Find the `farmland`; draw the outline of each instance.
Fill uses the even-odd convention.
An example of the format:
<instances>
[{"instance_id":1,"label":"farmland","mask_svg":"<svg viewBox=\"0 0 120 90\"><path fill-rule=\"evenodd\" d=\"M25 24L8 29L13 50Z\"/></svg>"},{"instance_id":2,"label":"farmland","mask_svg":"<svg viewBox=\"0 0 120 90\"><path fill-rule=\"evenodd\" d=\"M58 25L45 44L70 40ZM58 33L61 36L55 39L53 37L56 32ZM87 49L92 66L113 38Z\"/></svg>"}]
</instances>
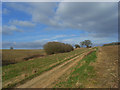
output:
<instances>
[{"instance_id":1,"label":"farmland","mask_svg":"<svg viewBox=\"0 0 120 90\"><path fill-rule=\"evenodd\" d=\"M120 55L119 50L120 45L118 27L119 16L118 10L120 10L120 4L117 0L111 1L107 0L103 2L105 0L82 0L82 2L78 0L57 0L57 2L53 1L45 2L46 1L41 2L38 0L37 1L32 0L28 3L27 0L23 0L18 2L13 2L13 0L3 0L0 2L1 10L1 14L0 37L1 35L0 42L0 58L2 62L0 62L0 67L1 75L0 81L3 83L0 83L0 89L21 89L28 88L37 89L41 88L45 89L50 88L57 89L70 88L95 88L108 89L114 88L119 89L119 83L120 78L118 74L120 70L117 68L120 68L119 55Z\"/></svg>"},{"instance_id":2,"label":"farmland","mask_svg":"<svg viewBox=\"0 0 120 90\"><path fill-rule=\"evenodd\" d=\"M4 49L2 51L2 64L5 65L12 64L27 60L27 59L31 59L33 56L33 58L36 57L41 57L45 55L46 55L44 51L45 50L25 50L19 49L21 50L14 50L16 49L12 50Z\"/></svg>"},{"instance_id":3,"label":"farmland","mask_svg":"<svg viewBox=\"0 0 120 90\"><path fill-rule=\"evenodd\" d=\"M65 87L70 88L68 87L73 88L118 88L118 57L119 59L118 54L118 47L120 46L106 46L104 47L99 47L97 52L94 52L90 55L89 55L80 61L76 66L72 68L63 75L58 81L54 83L52 87L57 88L67 88Z\"/></svg>"},{"instance_id":4,"label":"farmland","mask_svg":"<svg viewBox=\"0 0 120 90\"><path fill-rule=\"evenodd\" d=\"M4 87L9 86L17 82L21 82L20 81L25 79L28 78L34 77L36 75L41 73L46 70L51 69L49 68L53 67L58 64L62 63L62 62L70 59L80 54L86 50L87 49L79 49L75 50L71 52L67 53L63 53L57 54L46 56L42 58L37 58L32 60L24 61L16 64L6 65L8 66L3 66L3 74L2 72L3 76L3 85Z\"/></svg>"},{"instance_id":5,"label":"farmland","mask_svg":"<svg viewBox=\"0 0 120 90\"><path fill-rule=\"evenodd\" d=\"M19 62L19 63L7 65L2 68L3 69L2 76L3 81L3 85L4 89L5 87L28 88L73 88L102 88L104 83L104 88L117 88L118 86L118 61L118 47L117 45L115 46L108 46L93 48L84 48L76 49L73 51L65 53L54 54L52 55L46 55L42 50L40 54L46 56L34 58L30 60L24 60Z\"/></svg>"},{"instance_id":6,"label":"farmland","mask_svg":"<svg viewBox=\"0 0 120 90\"><path fill-rule=\"evenodd\" d=\"M69 77L65 75L61 78L63 79L58 81L60 83L57 83L55 87L58 88L62 87L65 88L86 88L84 86L87 81L88 83L87 79L90 78L94 77L95 75L94 67L88 64L92 63L90 62L95 62L96 58L96 52L95 51L93 52L89 55L80 61L79 61L75 67L71 68L71 72L72 71L69 75Z\"/></svg>"}]
</instances>

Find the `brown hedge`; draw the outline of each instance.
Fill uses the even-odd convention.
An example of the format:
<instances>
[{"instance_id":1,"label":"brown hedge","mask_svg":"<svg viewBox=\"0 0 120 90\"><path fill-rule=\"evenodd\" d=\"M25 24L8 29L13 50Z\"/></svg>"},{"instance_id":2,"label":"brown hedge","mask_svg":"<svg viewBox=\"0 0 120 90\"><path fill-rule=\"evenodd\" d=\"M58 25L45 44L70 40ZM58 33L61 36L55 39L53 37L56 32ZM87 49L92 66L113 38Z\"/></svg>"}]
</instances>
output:
<instances>
[{"instance_id":1,"label":"brown hedge","mask_svg":"<svg viewBox=\"0 0 120 90\"><path fill-rule=\"evenodd\" d=\"M44 49L47 54L51 54L60 53L69 52L73 50L74 50L72 46L73 45L67 44L66 44L59 42L49 42L44 45Z\"/></svg>"}]
</instances>

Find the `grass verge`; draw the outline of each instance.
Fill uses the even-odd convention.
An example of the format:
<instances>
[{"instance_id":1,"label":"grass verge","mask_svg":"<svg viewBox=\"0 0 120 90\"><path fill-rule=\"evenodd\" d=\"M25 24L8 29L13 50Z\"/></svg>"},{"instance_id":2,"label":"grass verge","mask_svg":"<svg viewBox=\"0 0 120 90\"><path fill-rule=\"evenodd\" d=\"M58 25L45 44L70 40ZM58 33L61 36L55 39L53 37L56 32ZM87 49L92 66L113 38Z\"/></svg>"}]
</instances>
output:
<instances>
[{"instance_id":1,"label":"grass verge","mask_svg":"<svg viewBox=\"0 0 120 90\"><path fill-rule=\"evenodd\" d=\"M88 79L91 78L95 77L95 74L94 67L90 65L90 63L95 62L96 58L96 51L93 52L80 61L74 68L71 68L71 72L72 71L68 77L68 75L64 77L64 74L63 77L59 78L62 80L59 80L56 84L54 88L85 88L85 86L87 83L88 81L89 83Z\"/></svg>"}]
</instances>

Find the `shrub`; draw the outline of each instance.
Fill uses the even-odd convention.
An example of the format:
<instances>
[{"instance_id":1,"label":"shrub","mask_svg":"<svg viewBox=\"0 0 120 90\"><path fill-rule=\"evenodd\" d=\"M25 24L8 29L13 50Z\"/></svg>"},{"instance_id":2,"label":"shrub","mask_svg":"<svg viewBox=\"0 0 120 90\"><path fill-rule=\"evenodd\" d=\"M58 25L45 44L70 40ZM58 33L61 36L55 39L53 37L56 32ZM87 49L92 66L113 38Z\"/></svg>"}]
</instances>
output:
<instances>
[{"instance_id":1,"label":"shrub","mask_svg":"<svg viewBox=\"0 0 120 90\"><path fill-rule=\"evenodd\" d=\"M72 46L73 45L67 44L65 44L64 49L65 51L63 52L69 52L74 50Z\"/></svg>"},{"instance_id":2,"label":"shrub","mask_svg":"<svg viewBox=\"0 0 120 90\"><path fill-rule=\"evenodd\" d=\"M80 45L76 44L75 43L75 48L80 48Z\"/></svg>"},{"instance_id":3,"label":"shrub","mask_svg":"<svg viewBox=\"0 0 120 90\"><path fill-rule=\"evenodd\" d=\"M10 50L13 50L13 47L10 47Z\"/></svg>"},{"instance_id":4,"label":"shrub","mask_svg":"<svg viewBox=\"0 0 120 90\"><path fill-rule=\"evenodd\" d=\"M71 45L58 42L49 42L44 45L44 49L47 54L51 54L60 53L69 52L73 50L74 50L72 46Z\"/></svg>"}]
</instances>

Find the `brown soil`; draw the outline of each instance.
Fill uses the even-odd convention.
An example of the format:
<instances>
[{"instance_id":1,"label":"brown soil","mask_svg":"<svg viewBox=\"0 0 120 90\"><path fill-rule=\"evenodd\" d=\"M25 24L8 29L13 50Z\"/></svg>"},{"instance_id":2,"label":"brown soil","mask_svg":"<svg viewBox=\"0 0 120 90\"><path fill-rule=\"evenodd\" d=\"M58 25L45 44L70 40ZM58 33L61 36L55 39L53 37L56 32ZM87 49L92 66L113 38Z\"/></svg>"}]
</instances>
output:
<instances>
[{"instance_id":1,"label":"brown soil","mask_svg":"<svg viewBox=\"0 0 120 90\"><path fill-rule=\"evenodd\" d=\"M67 61L60 65L59 65L52 69L48 71L33 79L29 81L22 85L17 86L16 88L45 88L50 87L48 88L52 87L52 84L56 81L65 73L67 72L65 71L67 71L72 67L78 63L76 62L79 62L83 57L84 59L85 55L86 55L90 52L86 52L82 54L71 59L72 60Z\"/></svg>"},{"instance_id":2,"label":"brown soil","mask_svg":"<svg viewBox=\"0 0 120 90\"><path fill-rule=\"evenodd\" d=\"M96 62L92 64L95 68L96 72L96 77L93 79L89 80L89 84L85 86L88 88L118 88L118 46L106 46L104 47L99 47L99 49L97 53L97 60Z\"/></svg>"}]
</instances>

